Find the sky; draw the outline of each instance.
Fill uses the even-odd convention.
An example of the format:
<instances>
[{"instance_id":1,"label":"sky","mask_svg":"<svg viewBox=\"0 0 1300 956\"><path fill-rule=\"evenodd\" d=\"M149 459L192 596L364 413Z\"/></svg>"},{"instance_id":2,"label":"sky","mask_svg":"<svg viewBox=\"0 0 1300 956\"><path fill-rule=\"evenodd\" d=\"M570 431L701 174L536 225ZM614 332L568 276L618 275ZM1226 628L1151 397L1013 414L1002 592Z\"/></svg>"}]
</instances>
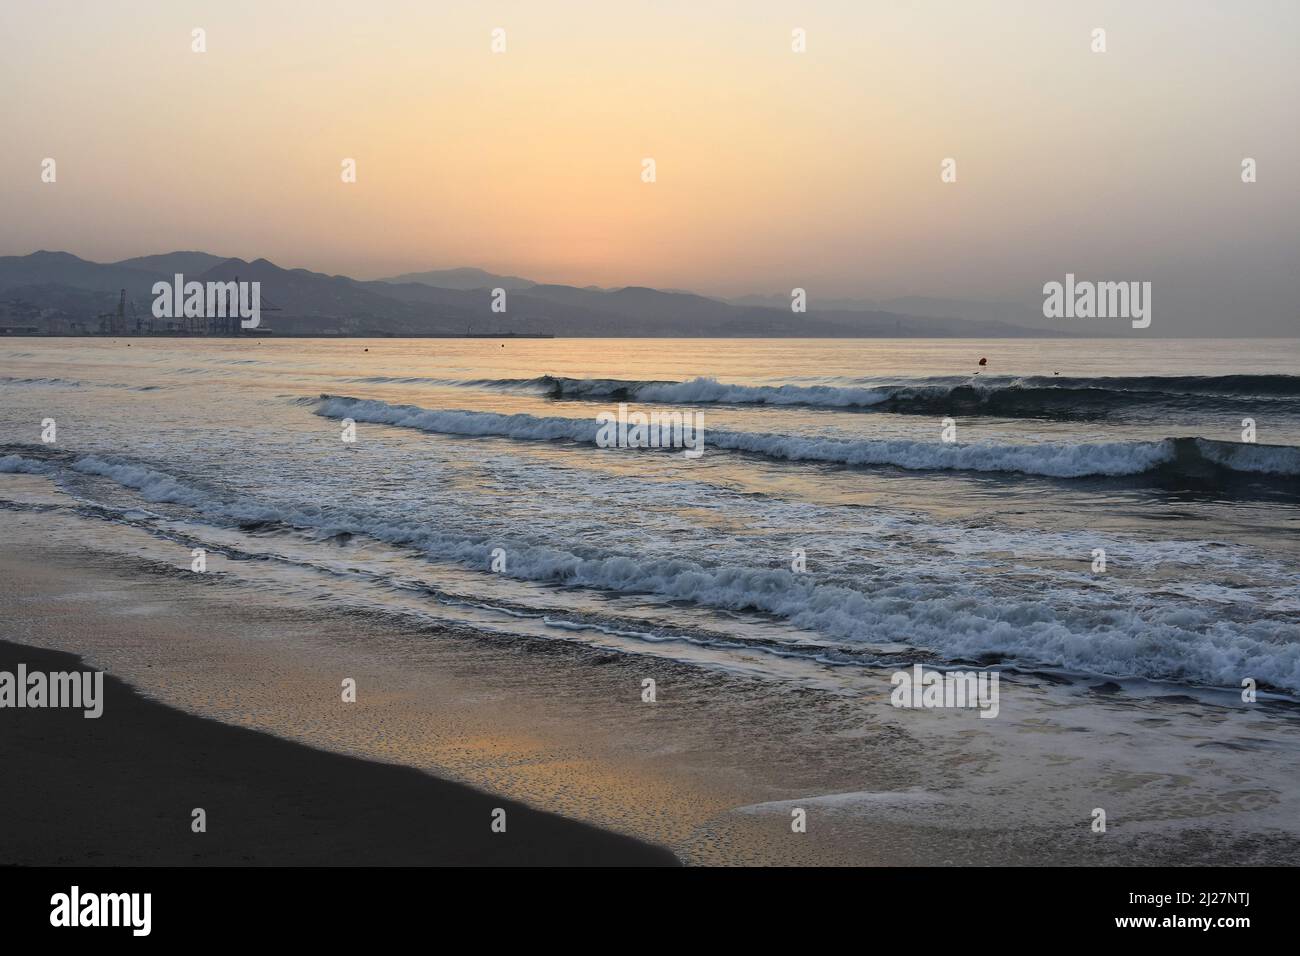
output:
<instances>
[{"instance_id":1,"label":"sky","mask_svg":"<svg viewBox=\"0 0 1300 956\"><path fill-rule=\"evenodd\" d=\"M1035 303L1067 273L1098 281L1152 281L1155 320L1193 334L1300 333L1300 3L1247 0L852 2L675 2L397 2L5 0L0 14L0 256L54 248L99 261L187 248L362 278L462 265L574 285L649 285L725 296L807 289L809 298L921 296ZM1241 162L1254 158L1258 181L1242 183ZM41 182L44 159L56 160L56 182ZM941 181L941 163L956 160L956 182ZM343 160L356 160L356 182L342 182ZM792 51L792 30L805 30L806 52ZM192 50L194 29L205 30L206 52ZM645 158L655 160L655 182L642 181ZM504 30L505 52L491 50L495 28ZM1093 52L1095 28L1105 30L1105 52Z\"/></svg>"}]
</instances>

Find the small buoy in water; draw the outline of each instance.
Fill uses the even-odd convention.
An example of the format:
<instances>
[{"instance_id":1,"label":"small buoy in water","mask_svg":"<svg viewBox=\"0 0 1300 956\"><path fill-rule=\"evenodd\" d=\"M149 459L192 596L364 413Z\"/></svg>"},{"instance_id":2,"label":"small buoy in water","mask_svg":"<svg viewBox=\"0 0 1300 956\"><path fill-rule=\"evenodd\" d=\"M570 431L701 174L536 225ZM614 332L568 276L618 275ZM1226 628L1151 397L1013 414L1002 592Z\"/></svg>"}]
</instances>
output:
<instances>
[{"instance_id":1,"label":"small buoy in water","mask_svg":"<svg viewBox=\"0 0 1300 956\"><path fill-rule=\"evenodd\" d=\"M979 360L978 365L982 367L987 365L987 358L982 356Z\"/></svg>"}]
</instances>

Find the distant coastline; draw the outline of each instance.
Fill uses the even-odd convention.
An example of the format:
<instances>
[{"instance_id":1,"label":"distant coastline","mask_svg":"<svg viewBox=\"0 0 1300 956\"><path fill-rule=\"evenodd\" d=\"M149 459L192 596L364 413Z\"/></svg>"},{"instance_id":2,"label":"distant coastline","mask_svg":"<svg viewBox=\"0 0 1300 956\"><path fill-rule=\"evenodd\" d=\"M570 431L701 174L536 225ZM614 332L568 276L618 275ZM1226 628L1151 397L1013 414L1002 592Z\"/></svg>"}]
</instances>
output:
<instances>
[{"instance_id":1,"label":"distant coastline","mask_svg":"<svg viewBox=\"0 0 1300 956\"><path fill-rule=\"evenodd\" d=\"M797 296L744 296L731 299L639 286L608 288L543 283L471 269L446 270L370 280L281 267L265 259L246 260L187 250L100 264L65 252L39 251L27 255L0 257L0 335L141 334L183 336L196 332L175 320L151 331L155 284L173 282L176 276L203 283L259 283L264 307L273 302L274 317L260 334L281 337L385 337L490 338L503 337L642 338L966 338L1078 337L1079 331L1036 328L1033 308L1024 305L916 298L880 302L819 296L815 290L796 289ZM206 334L230 334L231 330L210 320Z\"/></svg>"}]
</instances>

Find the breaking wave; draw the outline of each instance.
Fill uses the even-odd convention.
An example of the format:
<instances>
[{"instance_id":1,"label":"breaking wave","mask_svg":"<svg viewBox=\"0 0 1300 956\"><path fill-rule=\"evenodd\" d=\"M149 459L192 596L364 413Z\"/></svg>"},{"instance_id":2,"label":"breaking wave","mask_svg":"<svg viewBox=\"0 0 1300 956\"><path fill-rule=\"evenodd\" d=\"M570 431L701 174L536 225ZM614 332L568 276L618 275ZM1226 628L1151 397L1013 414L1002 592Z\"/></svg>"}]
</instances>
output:
<instances>
[{"instance_id":1,"label":"breaking wave","mask_svg":"<svg viewBox=\"0 0 1300 956\"><path fill-rule=\"evenodd\" d=\"M922 414L949 413L1011 417L1098 418L1127 408L1157 406L1193 409L1230 404L1267 402L1300 407L1300 376L1276 375L1086 377L1038 376L942 377L899 382L865 379L848 385L752 385L723 383L709 376L680 382L543 376L526 379L479 379L463 380L384 376L353 379L356 383L422 384L528 392L559 400L625 401L666 403L795 406L848 410L867 410Z\"/></svg>"},{"instance_id":2,"label":"breaking wave","mask_svg":"<svg viewBox=\"0 0 1300 956\"><path fill-rule=\"evenodd\" d=\"M1057 478L1131 476L1160 471L1204 479L1233 474L1300 476L1300 447L1242 444L1192 437L1145 441L1082 443L1044 443L1020 445L964 444L895 439L851 439L719 430L705 431L705 447L759 455L778 460L864 466L890 466L910 470L1001 472ZM324 417L412 428L433 433L530 441L566 441L595 446L601 425L594 420L457 410L434 410L350 397L322 396L315 412Z\"/></svg>"},{"instance_id":3,"label":"breaking wave","mask_svg":"<svg viewBox=\"0 0 1300 956\"><path fill-rule=\"evenodd\" d=\"M1012 599L991 591L981 581L934 581L902 571L895 582L869 591L823 582L783 569L707 565L680 557L653 558L586 550L581 553L492 536L450 532L418 522L398 521L311 504L265 503L253 497L211 491L144 465L100 456L37 459L14 454L0 458L0 472L56 473L64 469L100 477L140 492L147 501L181 504L215 523L256 521L329 535L354 534L418 551L431 560L488 572L494 547L509 548L508 577L560 587L581 587L628 594L649 594L721 610L765 613L850 646L900 641L955 661L998 659L1016 665L1063 667L1077 672L1236 687L1243 673L1291 694L1300 693L1300 641L1293 621L1274 619L1224 620L1219 609L1154 598L1123 607L1108 599L1054 599L1050 593L1031 593Z\"/></svg>"}]
</instances>

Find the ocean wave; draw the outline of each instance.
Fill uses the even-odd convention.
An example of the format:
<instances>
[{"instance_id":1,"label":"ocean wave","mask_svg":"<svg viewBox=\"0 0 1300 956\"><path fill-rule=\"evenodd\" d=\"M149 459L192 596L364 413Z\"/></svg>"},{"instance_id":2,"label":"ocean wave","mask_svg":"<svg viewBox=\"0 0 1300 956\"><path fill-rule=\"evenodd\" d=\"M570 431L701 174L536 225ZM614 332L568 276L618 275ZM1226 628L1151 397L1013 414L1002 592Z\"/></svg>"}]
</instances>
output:
<instances>
[{"instance_id":1,"label":"ocean wave","mask_svg":"<svg viewBox=\"0 0 1300 956\"><path fill-rule=\"evenodd\" d=\"M327 535L347 533L418 551L431 561L453 563L487 573L495 547L509 552L508 577L560 587L579 587L626 594L647 594L725 611L760 612L850 646L902 642L953 661L997 661L1028 667L1053 666L1081 673L1237 687L1244 675L1292 694L1300 693L1300 639L1293 619L1227 620L1219 606L1199 606L1149 595L1090 594L1073 590L1060 596L1047 589L1011 596L959 574L940 582L902 568L894 582L867 591L841 584L820 583L812 576L782 569L707 565L682 557L653 558L588 550L580 553L494 535L456 533L413 522L396 521L308 504L267 503L254 498L211 491L142 464L90 455L64 463L78 473L103 477L139 491L147 500L180 503L200 513L206 521L247 523L250 518ZM10 455L0 459L0 471L55 470L60 464Z\"/></svg>"},{"instance_id":2,"label":"ocean wave","mask_svg":"<svg viewBox=\"0 0 1300 956\"><path fill-rule=\"evenodd\" d=\"M19 474L48 474L54 469L49 462L31 459L20 455L8 454L0 457L0 473Z\"/></svg>"},{"instance_id":3,"label":"ocean wave","mask_svg":"<svg viewBox=\"0 0 1300 956\"><path fill-rule=\"evenodd\" d=\"M635 380L565 377L546 375L527 379L484 379L462 380L373 377L353 380L362 383L413 383L529 392L560 400L625 401L688 404L748 404L924 414L949 413L1013 417L1092 418L1133 406L1201 407L1266 401L1300 406L1300 376L1269 375L1089 377L1036 376L942 377L899 382L865 378L851 385L812 384L751 385L722 383L710 376L685 381Z\"/></svg>"},{"instance_id":4,"label":"ocean wave","mask_svg":"<svg viewBox=\"0 0 1300 956\"><path fill-rule=\"evenodd\" d=\"M1191 437L1144 441L1080 443L1048 442L1022 445L966 444L900 439L851 439L705 429L704 447L753 454L779 460L863 466L889 466L910 470L1001 472L1057 478L1134 476L1162 470L1191 477L1211 478L1218 472L1287 476L1300 475L1300 449L1290 446L1248 445ZM601 427L595 420L458 410L435 410L350 397L322 396L314 412L324 417L412 428L433 433L532 441L567 441L594 446Z\"/></svg>"},{"instance_id":5,"label":"ocean wave","mask_svg":"<svg viewBox=\"0 0 1300 956\"><path fill-rule=\"evenodd\" d=\"M146 467L117 462L93 456L76 459L70 466L73 470L85 474L110 478L119 484L137 490L148 501L162 503L175 503L201 507L208 499L204 494L170 476Z\"/></svg>"},{"instance_id":6,"label":"ocean wave","mask_svg":"<svg viewBox=\"0 0 1300 956\"><path fill-rule=\"evenodd\" d=\"M552 398L656 402L686 404L750 404L827 407L836 408L866 408L887 402L890 398L888 390L876 387L843 387L824 385L743 385L722 383L711 377L701 377L684 382L638 381L632 382L608 379L577 379L546 376L526 383Z\"/></svg>"},{"instance_id":7,"label":"ocean wave","mask_svg":"<svg viewBox=\"0 0 1300 956\"><path fill-rule=\"evenodd\" d=\"M0 385L29 386L80 387L82 383L78 381L51 377L26 377L0 376Z\"/></svg>"},{"instance_id":8,"label":"ocean wave","mask_svg":"<svg viewBox=\"0 0 1300 956\"><path fill-rule=\"evenodd\" d=\"M84 386L123 389L135 391L154 391L168 387L160 385L132 385L124 383L115 383L101 382L87 383L76 380L48 377L26 377L0 376L0 386L35 386L73 388L80 388Z\"/></svg>"}]
</instances>

